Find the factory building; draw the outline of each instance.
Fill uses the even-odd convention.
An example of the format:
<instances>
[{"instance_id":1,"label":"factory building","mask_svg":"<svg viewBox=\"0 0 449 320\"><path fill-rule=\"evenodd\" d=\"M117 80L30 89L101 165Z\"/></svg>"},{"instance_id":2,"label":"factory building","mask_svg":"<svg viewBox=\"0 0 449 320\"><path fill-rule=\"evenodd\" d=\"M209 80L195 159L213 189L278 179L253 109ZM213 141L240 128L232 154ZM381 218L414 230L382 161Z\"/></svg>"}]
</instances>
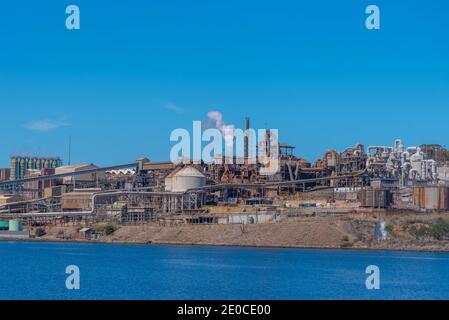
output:
<instances>
[{"instance_id":1,"label":"factory building","mask_svg":"<svg viewBox=\"0 0 449 320\"><path fill-rule=\"evenodd\" d=\"M60 160L19 158L12 159L10 176L21 178L45 178L24 182L17 182L17 188L4 188L5 192L21 194L37 190L38 194L30 199L26 197L24 212L59 212L77 214L87 211L97 218L106 219L113 217L122 223L133 223L151 220L162 221L173 219L187 219L191 223L214 223L223 215L223 223L248 223L262 221L276 221L277 213L289 214L293 217L299 214L334 214L392 210L449 211L449 167L443 154L444 149L413 147L406 148L401 140L395 140L392 146L377 145L366 147L361 142L340 151L331 149L324 152L324 156L313 164L294 154L295 147L285 143L271 142L271 132L266 130L265 140L259 141L265 149L278 155L279 171L271 176L262 175L260 170L266 167L257 157L251 158L248 137L244 142L244 155L235 156L229 164L225 156L217 154L213 163L198 162L183 164L176 164L169 161L153 162L146 158L140 158L132 164L119 165L101 169L92 163L62 166ZM263 209L270 210L266 218L253 215ZM250 119L246 118L245 128L250 129ZM243 218L228 217L239 213ZM434 160L430 155L438 156L441 161ZM52 174L65 176L52 178Z\"/></svg>"},{"instance_id":2,"label":"factory building","mask_svg":"<svg viewBox=\"0 0 449 320\"><path fill-rule=\"evenodd\" d=\"M25 178L28 170L32 170L53 169L60 167L62 165L62 161L59 157L53 158L46 158L26 157L22 157L12 156L10 163L11 167L10 168L10 180L16 180Z\"/></svg>"},{"instance_id":3,"label":"factory building","mask_svg":"<svg viewBox=\"0 0 449 320\"><path fill-rule=\"evenodd\" d=\"M62 178L62 184L66 185L73 184L80 184L93 185L99 180L105 178L105 172L91 172L93 173L78 174L73 176L69 176ZM91 164L80 164L76 165L66 166L59 167L54 170L56 175L60 174L64 174L75 173L81 171L87 170L98 169L97 165Z\"/></svg>"},{"instance_id":4,"label":"factory building","mask_svg":"<svg viewBox=\"0 0 449 320\"><path fill-rule=\"evenodd\" d=\"M5 181L9 180L11 175L10 173L10 169L8 168L0 168L0 181Z\"/></svg>"},{"instance_id":5,"label":"factory building","mask_svg":"<svg viewBox=\"0 0 449 320\"><path fill-rule=\"evenodd\" d=\"M44 190L47 188L51 188L58 185L58 179L49 179L47 180L37 180L29 182L24 183L24 188L23 190L26 195L26 198L31 199L42 198L44 195ZM28 169L24 179L40 177L55 175L55 169L40 169L42 170L34 169Z\"/></svg>"},{"instance_id":6,"label":"factory building","mask_svg":"<svg viewBox=\"0 0 449 320\"><path fill-rule=\"evenodd\" d=\"M0 195L0 206L3 206L9 204L18 202L23 201L23 197L19 195L13 194L4 194Z\"/></svg>"},{"instance_id":7,"label":"factory building","mask_svg":"<svg viewBox=\"0 0 449 320\"><path fill-rule=\"evenodd\" d=\"M92 205L92 196L96 193L101 192L101 189L77 189L72 192L63 194L61 200L61 207L63 211L81 211L90 210Z\"/></svg>"}]
</instances>

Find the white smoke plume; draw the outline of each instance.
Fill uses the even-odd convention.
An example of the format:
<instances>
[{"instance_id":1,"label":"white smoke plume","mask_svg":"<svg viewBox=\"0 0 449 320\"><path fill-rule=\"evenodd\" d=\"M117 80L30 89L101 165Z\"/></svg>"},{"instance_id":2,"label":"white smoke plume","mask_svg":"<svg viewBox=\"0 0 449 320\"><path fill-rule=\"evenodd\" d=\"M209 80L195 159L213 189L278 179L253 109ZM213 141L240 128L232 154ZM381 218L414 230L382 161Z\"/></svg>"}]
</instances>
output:
<instances>
[{"instance_id":1,"label":"white smoke plume","mask_svg":"<svg viewBox=\"0 0 449 320\"><path fill-rule=\"evenodd\" d=\"M227 131L234 131L236 127L232 124L225 124L223 120L223 116L221 112L217 111L211 111L209 112L208 113L208 118L213 121L215 122L215 124L216 128L220 130L223 134L224 133Z\"/></svg>"},{"instance_id":2,"label":"white smoke plume","mask_svg":"<svg viewBox=\"0 0 449 320\"><path fill-rule=\"evenodd\" d=\"M218 111L212 111L208 112L208 119L214 122L215 123L215 127L222 133L225 140L226 147L229 151L233 149L234 139L234 135L236 127L232 124L227 124L224 122L222 113Z\"/></svg>"}]
</instances>

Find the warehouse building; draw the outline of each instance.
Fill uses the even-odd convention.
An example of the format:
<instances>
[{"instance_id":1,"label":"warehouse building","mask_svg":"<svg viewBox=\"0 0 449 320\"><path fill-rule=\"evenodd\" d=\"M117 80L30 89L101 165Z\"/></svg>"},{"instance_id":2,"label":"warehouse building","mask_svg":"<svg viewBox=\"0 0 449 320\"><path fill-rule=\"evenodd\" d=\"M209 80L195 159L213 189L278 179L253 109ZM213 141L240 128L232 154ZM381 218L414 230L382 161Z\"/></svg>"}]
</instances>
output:
<instances>
[{"instance_id":1,"label":"warehouse building","mask_svg":"<svg viewBox=\"0 0 449 320\"><path fill-rule=\"evenodd\" d=\"M82 174L78 174L73 176L69 176L62 178L62 184L66 185L71 184L89 184L94 185L97 181L105 178L105 172L92 172L90 173ZM89 170L94 169L98 169L97 165L91 164L80 164L76 165L66 166L59 167L55 169L55 175L62 174L66 174L75 173L81 171Z\"/></svg>"}]
</instances>

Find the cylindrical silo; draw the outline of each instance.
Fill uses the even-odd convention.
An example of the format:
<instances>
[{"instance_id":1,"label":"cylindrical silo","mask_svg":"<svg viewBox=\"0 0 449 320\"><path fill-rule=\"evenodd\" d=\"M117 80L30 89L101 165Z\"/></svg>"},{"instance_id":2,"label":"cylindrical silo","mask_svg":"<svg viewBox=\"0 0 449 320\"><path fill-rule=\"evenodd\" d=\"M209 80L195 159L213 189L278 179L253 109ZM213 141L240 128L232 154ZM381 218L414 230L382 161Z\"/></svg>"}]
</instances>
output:
<instances>
[{"instance_id":1,"label":"cylindrical silo","mask_svg":"<svg viewBox=\"0 0 449 320\"><path fill-rule=\"evenodd\" d=\"M20 162L18 163L20 163L19 172L19 177L17 178L21 179L25 177L26 169L26 159L24 158L20 158Z\"/></svg>"},{"instance_id":2,"label":"cylindrical silo","mask_svg":"<svg viewBox=\"0 0 449 320\"><path fill-rule=\"evenodd\" d=\"M449 189L446 187L441 187L434 186L430 187L415 187L413 191L413 203L417 206L422 209L432 210L447 211L449 210Z\"/></svg>"},{"instance_id":3,"label":"cylindrical silo","mask_svg":"<svg viewBox=\"0 0 449 320\"><path fill-rule=\"evenodd\" d=\"M9 220L9 231L21 231L22 229L22 224L21 220L13 219L15 220Z\"/></svg>"},{"instance_id":4,"label":"cylindrical silo","mask_svg":"<svg viewBox=\"0 0 449 320\"><path fill-rule=\"evenodd\" d=\"M15 180L17 176L17 160L14 156L12 159L11 157L11 161L10 176L10 180Z\"/></svg>"},{"instance_id":5,"label":"cylindrical silo","mask_svg":"<svg viewBox=\"0 0 449 320\"><path fill-rule=\"evenodd\" d=\"M206 185L206 177L199 171L195 168L190 166L184 168L177 173L173 176L172 185L172 192L184 192L188 190L202 187Z\"/></svg>"},{"instance_id":6,"label":"cylindrical silo","mask_svg":"<svg viewBox=\"0 0 449 320\"><path fill-rule=\"evenodd\" d=\"M9 221L4 220L0 220L0 230L4 231L9 229Z\"/></svg>"},{"instance_id":7,"label":"cylindrical silo","mask_svg":"<svg viewBox=\"0 0 449 320\"><path fill-rule=\"evenodd\" d=\"M24 172L27 172L27 170L32 169L33 169L33 159L31 158L27 158L26 161L26 171Z\"/></svg>"}]
</instances>

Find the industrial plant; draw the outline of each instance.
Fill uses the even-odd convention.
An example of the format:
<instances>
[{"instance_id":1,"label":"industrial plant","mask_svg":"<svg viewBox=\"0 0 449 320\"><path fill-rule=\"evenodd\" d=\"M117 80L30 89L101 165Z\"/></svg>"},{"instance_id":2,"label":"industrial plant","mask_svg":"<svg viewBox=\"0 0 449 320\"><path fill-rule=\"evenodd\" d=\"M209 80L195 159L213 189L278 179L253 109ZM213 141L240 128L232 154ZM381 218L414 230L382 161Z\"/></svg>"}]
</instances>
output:
<instances>
[{"instance_id":1,"label":"industrial plant","mask_svg":"<svg viewBox=\"0 0 449 320\"><path fill-rule=\"evenodd\" d=\"M118 225L142 225L154 223L165 226L193 224L236 224L245 225L267 223L279 223L300 217L314 217L339 216L380 212L387 214L401 214L405 212L428 213L449 212L449 151L439 145L406 146L401 139L394 140L391 146L365 146L360 143L342 150L325 150L321 159L311 162L296 155L294 146L284 143L270 144L270 130L266 130L266 140L263 144L267 149L276 148L279 159L279 169L277 174L270 176L260 174L263 164L258 161L249 161L249 143L245 139L244 161L226 161L226 157L216 155L216 162L206 163L201 161L177 164L170 161L154 162L144 156L133 162L106 167L99 167L91 163L64 166L60 157L40 158L11 156L10 168L0 169L0 237L15 235L20 237L34 235L32 230L41 230L54 225L78 225L81 233L90 239L99 236L89 231L89 226L101 223L112 223ZM250 118L245 121L245 128L250 128Z\"/></svg>"}]
</instances>

